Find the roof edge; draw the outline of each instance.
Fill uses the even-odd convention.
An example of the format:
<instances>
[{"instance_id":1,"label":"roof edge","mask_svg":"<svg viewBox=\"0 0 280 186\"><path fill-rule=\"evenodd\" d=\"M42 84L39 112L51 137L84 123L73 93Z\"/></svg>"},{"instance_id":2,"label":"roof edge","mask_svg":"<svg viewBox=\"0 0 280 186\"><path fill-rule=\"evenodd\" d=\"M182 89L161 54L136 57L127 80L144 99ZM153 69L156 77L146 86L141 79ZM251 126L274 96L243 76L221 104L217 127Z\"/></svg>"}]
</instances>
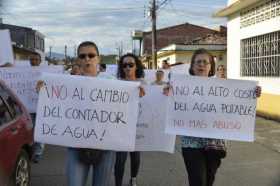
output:
<instances>
[{"instance_id":1,"label":"roof edge","mask_svg":"<svg viewBox=\"0 0 280 186\"><path fill-rule=\"evenodd\" d=\"M247 7L252 5L261 1L262 0L239 0L234 3L224 8L213 14L213 17L227 17L241 10L242 9L247 8Z\"/></svg>"}]
</instances>

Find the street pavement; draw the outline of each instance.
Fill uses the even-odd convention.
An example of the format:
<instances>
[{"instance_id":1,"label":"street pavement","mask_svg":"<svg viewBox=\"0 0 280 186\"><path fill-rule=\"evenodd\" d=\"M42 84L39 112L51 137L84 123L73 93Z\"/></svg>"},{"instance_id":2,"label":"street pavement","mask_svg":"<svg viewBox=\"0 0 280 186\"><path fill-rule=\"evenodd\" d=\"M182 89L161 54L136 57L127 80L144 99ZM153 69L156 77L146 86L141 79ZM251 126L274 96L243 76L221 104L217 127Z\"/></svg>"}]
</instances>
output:
<instances>
[{"instance_id":1,"label":"street pavement","mask_svg":"<svg viewBox=\"0 0 280 186\"><path fill-rule=\"evenodd\" d=\"M257 118L256 131L256 140L254 143L238 142L228 141L228 156L224 159L216 177L215 186L280 186L280 123L262 118ZM187 176L182 157L179 143L176 144L176 152L172 154L157 152L146 152L141 154L141 165L138 180L138 186L188 186ZM39 164L32 164L31 182L31 186L66 186L65 166L66 156L66 149L61 147L53 146L47 146L43 159ZM124 185L127 186L129 178L129 159L128 157L124 181ZM110 177L111 185L113 186L113 176Z\"/></svg>"}]
</instances>

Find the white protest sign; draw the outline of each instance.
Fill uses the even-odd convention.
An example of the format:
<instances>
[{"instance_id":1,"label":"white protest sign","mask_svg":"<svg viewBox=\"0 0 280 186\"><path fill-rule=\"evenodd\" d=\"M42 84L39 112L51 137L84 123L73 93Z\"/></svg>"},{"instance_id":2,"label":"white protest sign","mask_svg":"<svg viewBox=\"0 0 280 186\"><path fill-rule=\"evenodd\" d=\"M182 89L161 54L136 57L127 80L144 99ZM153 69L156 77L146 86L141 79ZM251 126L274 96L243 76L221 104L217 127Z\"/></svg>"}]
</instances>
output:
<instances>
[{"instance_id":1,"label":"white protest sign","mask_svg":"<svg viewBox=\"0 0 280 186\"><path fill-rule=\"evenodd\" d=\"M171 72L173 73L189 75L189 72L190 64L183 64L179 65L176 65L171 67Z\"/></svg>"},{"instance_id":2,"label":"white protest sign","mask_svg":"<svg viewBox=\"0 0 280 186\"><path fill-rule=\"evenodd\" d=\"M2 65L6 63L14 63L14 58L13 54L12 45L11 41L10 34L9 30L0 30L0 65Z\"/></svg>"},{"instance_id":3,"label":"white protest sign","mask_svg":"<svg viewBox=\"0 0 280 186\"><path fill-rule=\"evenodd\" d=\"M144 79L147 84L150 84L156 80L156 74L157 70L145 69L144 72L145 72L145 76ZM164 76L163 80L164 82L168 82L168 78L169 70L165 70L159 69L162 70L164 72Z\"/></svg>"},{"instance_id":4,"label":"white protest sign","mask_svg":"<svg viewBox=\"0 0 280 186\"><path fill-rule=\"evenodd\" d=\"M169 97L169 104L168 119L166 131L168 133L189 136L231 140L246 141L253 141L254 139L255 118L256 112L256 99L255 94L256 82L251 81L231 80L227 80L215 78L209 78L188 76L177 74L173 74L171 80L174 95Z\"/></svg>"},{"instance_id":5,"label":"white protest sign","mask_svg":"<svg viewBox=\"0 0 280 186\"><path fill-rule=\"evenodd\" d=\"M31 67L31 65L29 60L15 60L15 66L18 67Z\"/></svg>"},{"instance_id":6,"label":"white protest sign","mask_svg":"<svg viewBox=\"0 0 280 186\"><path fill-rule=\"evenodd\" d=\"M107 63L106 68L106 73L111 75L115 77L117 76L118 66L119 65L114 64L108 65Z\"/></svg>"},{"instance_id":7,"label":"white protest sign","mask_svg":"<svg viewBox=\"0 0 280 186\"><path fill-rule=\"evenodd\" d=\"M143 86L145 92L145 96L140 99L139 110L139 116L137 124L136 144L135 151L162 151L172 153L174 152L175 143L176 135L165 134L166 113L167 111L168 97L163 94L163 86Z\"/></svg>"},{"instance_id":8,"label":"white protest sign","mask_svg":"<svg viewBox=\"0 0 280 186\"><path fill-rule=\"evenodd\" d=\"M39 76L40 78L41 72L58 73L62 73L63 71L63 67L59 66L45 67L25 67L23 66L17 67L18 66L14 67L0 68L0 77L15 93L23 103L27 109L30 113L35 113L36 111L38 99L38 94L35 89Z\"/></svg>"},{"instance_id":9,"label":"white protest sign","mask_svg":"<svg viewBox=\"0 0 280 186\"><path fill-rule=\"evenodd\" d=\"M75 76L51 74L43 74L42 78L44 79L46 86L41 89L38 102L35 132L35 140L44 143L72 147L100 149L122 151L135 151L136 124L138 115L139 93L139 82L122 81L82 76Z\"/></svg>"},{"instance_id":10,"label":"white protest sign","mask_svg":"<svg viewBox=\"0 0 280 186\"><path fill-rule=\"evenodd\" d=\"M49 66L48 61L45 60L41 62L40 66L45 66L43 67L48 66ZM64 65L60 65L62 66ZM65 67L63 67L63 68L64 68Z\"/></svg>"}]
</instances>

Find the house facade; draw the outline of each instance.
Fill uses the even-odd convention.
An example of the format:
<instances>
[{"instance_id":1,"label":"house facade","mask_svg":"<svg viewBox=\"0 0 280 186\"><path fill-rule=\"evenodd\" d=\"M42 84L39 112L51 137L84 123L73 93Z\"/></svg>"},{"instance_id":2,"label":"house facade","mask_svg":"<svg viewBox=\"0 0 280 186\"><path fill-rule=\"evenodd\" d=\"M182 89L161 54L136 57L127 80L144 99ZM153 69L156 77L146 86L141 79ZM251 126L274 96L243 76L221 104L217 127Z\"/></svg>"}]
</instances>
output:
<instances>
[{"instance_id":1,"label":"house facade","mask_svg":"<svg viewBox=\"0 0 280 186\"><path fill-rule=\"evenodd\" d=\"M214 33L216 34L210 34L205 37L199 37L195 39L188 43L182 44L173 44L163 48L162 49L158 51L158 56L159 66L165 60L169 62L169 64L173 65L174 64L183 63L190 64L192 56L195 51L196 50L202 48L207 49L214 57L217 66L222 65L227 66L227 38L226 31L222 31L224 32ZM223 29L226 30L225 26Z\"/></svg>"},{"instance_id":2,"label":"house facade","mask_svg":"<svg viewBox=\"0 0 280 186\"><path fill-rule=\"evenodd\" d=\"M33 30L32 28L24 27L13 25L0 23L0 29L7 29L9 30L11 34L11 38L13 45L14 53L16 61L17 60L25 60L29 59L29 56L33 54L39 55L44 62L45 58L45 44L44 40L45 36L37 30Z\"/></svg>"},{"instance_id":3,"label":"house facade","mask_svg":"<svg viewBox=\"0 0 280 186\"><path fill-rule=\"evenodd\" d=\"M228 35L227 33L228 40L227 55L228 77L236 79L253 80L258 81L262 87L263 93L261 97L258 101L258 113L271 118L280 119L280 39L280 0L229 0L228 6L216 13L215 16L228 18Z\"/></svg>"}]
</instances>

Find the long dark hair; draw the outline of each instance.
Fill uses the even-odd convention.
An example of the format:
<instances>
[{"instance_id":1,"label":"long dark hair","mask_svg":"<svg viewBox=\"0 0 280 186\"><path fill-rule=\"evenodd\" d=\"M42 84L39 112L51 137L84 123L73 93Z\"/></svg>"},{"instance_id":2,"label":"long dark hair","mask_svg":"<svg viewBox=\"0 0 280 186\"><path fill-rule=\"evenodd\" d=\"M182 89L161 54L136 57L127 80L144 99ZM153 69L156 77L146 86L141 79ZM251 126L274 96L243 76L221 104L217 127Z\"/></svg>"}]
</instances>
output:
<instances>
[{"instance_id":1,"label":"long dark hair","mask_svg":"<svg viewBox=\"0 0 280 186\"><path fill-rule=\"evenodd\" d=\"M128 53L122 56L121 57L118 63L118 72L117 74L118 78L123 79L125 79L125 74L123 70L123 62L126 57L132 57L134 60L136 64L136 78L144 78L144 65L143 67L142 63L137 56L131 53Z\"/></svg>"},{"instance_id":2,"label":"long dark hair","mask_svg":"<svg viewBox=\"0 0 280 186\"><path fill-rule=\"evenodd\" d=\"M191 65L189 71L189 72L191 75L195 75L193 71L193 67L196 57L201 54L205 54L208 55L210 64L211 64L211 68L209 72L208 77L214 76L215 74L215 63L214 58L210 52L209 52L205 49L201 48L201 49L196 50L193 55L191 61Z\"/></svg>"}]
</instances>

